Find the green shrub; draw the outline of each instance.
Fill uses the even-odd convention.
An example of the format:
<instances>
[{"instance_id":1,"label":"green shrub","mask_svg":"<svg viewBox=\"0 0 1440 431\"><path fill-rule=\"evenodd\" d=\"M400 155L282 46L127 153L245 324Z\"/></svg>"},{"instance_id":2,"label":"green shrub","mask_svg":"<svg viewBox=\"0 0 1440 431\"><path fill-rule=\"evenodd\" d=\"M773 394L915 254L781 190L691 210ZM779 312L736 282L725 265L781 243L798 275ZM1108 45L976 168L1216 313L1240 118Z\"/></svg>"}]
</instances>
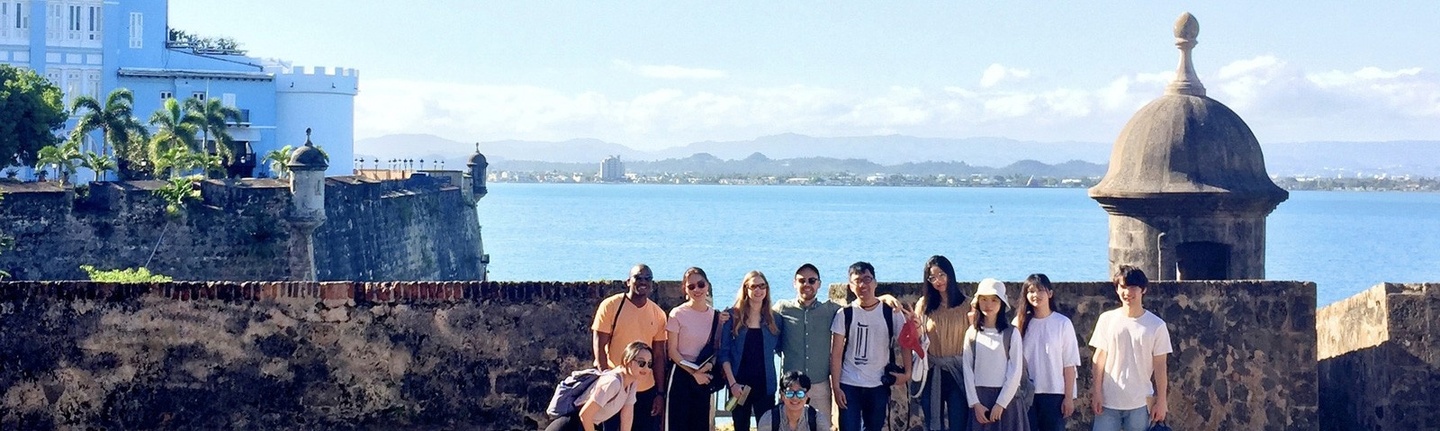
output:
<instances>
[{"instance_id":1,"label":"green shrub","mask_svg":"<svg viewBox=\"0 0 1440 431\"><path fill-rule=\"evenodd\" d=\"M173 280L171 277L158 274L152 274L148 269L143 267L136 268L109 270L97 270L94 266L88 265L83 265L79 267L87 273L91 281L102 282L131 283L160 282L169 282Z\"/></svg>"}]
</instances>

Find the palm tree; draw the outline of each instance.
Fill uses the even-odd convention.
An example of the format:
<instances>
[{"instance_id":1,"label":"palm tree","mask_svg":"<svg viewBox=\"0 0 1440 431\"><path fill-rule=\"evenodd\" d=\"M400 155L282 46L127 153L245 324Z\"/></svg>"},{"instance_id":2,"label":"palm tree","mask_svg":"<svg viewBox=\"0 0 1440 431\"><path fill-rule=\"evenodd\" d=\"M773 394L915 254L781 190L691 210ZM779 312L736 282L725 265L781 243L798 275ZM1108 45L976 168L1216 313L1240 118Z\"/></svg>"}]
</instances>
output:
<instances>
[{"instance_id":1,"label":"palm tree","mask_svg":"<svg viewBox=\"0 0 1440 431\"><path fill-rule=\"evenodd\" d=\"M107 156L93 152L85 152L81 158L81 165L95 172L95 181L100 181L105 172L116 170L116 162Z\"/></svg>"},{"instance_id":2,"label":"palm tree","mask_svg":"<svg viewBox=\"0 0 1440 431\"><path fill-rule=\"evenodd\" d=\"M84 159L79 150L79 144L78 140L70 139L58 146L49 146L41 148L38 153L37 169L42 169L46 165L53 165L63 185L68 183L70 175L76 171L76 162Z\"/></svg>"},{"instance_id":3,"label":"palm tree","mask_svg":"<svg viewBox=\"0 0 1440 431\"><path fill-rule=\"evenodd\" d=\"M187 147L181 146L176 146L165 150L157 154L153 159L156 178L178 178L181 171L185 171L193 168L193 159L190 151Z\"/></svg>"},{"instance_id":4,"label":"palm tree","mask_svg":"<svg viewBox=\"0 0 1440 431\"><path fill-rule=\"evenodd\" d=\"M287 145L279 149L270 151L261 161L268 162L269 167L271 172L275 174L277 178L284 178L288 177L289 173L288 163L293 151L293 146Z\"/></svg>"},{"instance_id":5,"label":"palm tree","mask_svg":"<svg viewBox=\"0 0 1440 431\"><path fill-rule=\"evenodd\" d=\"M94 97L84 96L77 97L72 104L72 112L80 117L75 128L71 133L71 139L77 139L96 130L102 131L102 143L99 155L109 157L111 145L115 148L114 154L118 160L122 159L132 162L139 162L145 158L141 145L148 141L149 133L133 115L133 94L127 89L121 88L113 91L108 95L103 106Z\"/></svg>"},{"instance_id":6,"label":"palm tree","mask_svg":"<svg viewBox=\"0 0 1440 431\"><path fill-rule=\"evenodd\" d=\"M215 146L215 154L219 155L224 164L233 163L233 140L226 130L232 120L238 123L240 119L240 112L234 108L226 106L219 100L213 99L205 101L195 98L185 100L184 110L199 120L197 124L203 137L201 143L207 146L213 141Z\"/></svg>"},{"instance_id":7,"label":"palm tree","mask_svg":"<svg viewBox=\"0 0 1440 431\"><path fill-rule=\"evenodd\" d=\"M181 148L188 151L200 151L195 137L201 121L195 114L185 111L176 99L171 98L165 100L164 105L151 115L149 123L158 128L150 140L148 151L151 160L155 160L155 172L157 176L166 169L159 167L162 155L173 155L174 149ZM174 163L168 163L172 168Z\"/></svg>"}]
</instances>

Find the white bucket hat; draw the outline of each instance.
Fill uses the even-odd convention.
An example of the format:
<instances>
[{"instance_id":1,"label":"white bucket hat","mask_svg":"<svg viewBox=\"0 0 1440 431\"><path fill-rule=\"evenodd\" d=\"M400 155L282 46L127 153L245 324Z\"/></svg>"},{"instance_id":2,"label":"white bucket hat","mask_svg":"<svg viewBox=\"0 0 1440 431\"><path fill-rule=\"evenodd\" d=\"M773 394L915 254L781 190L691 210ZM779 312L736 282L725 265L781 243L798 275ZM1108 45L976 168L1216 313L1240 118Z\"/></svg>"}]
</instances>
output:
<instances>
[{"instance_id":1,"label":"white bucket hat","mask_svg":"<svg viewBox=\"0 0 1440 431\"><path fill-rule=\"evenodd\" d=\"M985 278L979 282L975 295L973 296L972 303L977 303L979 297L985 295L991 295L996 296L1009 308L1013 308L1009 302L1006 292L1006 288L1003 283L992 278Z\"/></svg>"}]
</instances>

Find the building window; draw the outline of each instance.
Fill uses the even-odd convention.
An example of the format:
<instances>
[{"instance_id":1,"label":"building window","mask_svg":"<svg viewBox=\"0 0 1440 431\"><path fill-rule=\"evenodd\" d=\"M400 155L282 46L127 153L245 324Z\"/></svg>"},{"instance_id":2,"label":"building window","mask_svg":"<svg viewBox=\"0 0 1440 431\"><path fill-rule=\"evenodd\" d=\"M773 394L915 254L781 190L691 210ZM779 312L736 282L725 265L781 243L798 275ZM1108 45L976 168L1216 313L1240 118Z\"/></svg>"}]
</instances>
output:
<instances>
[{"instance_id":1,"label":"building window","mask_svg":"<svg viewBox=\"0 0 1440 431\"><path fill-rule=\"evenodd\" d=\"M165 100L170 99L174 97L172 92L168 91L161 91L160 94L160 98L163 104Z\"/></svg>"},{"instance_id":2,"label":"building window","mask_svg":"<svg viewBox=\"0 0 1440 431\"><path fill-rule=\"evenodd\" d=\"M199 101L204 102L206 99L207 94L204 92L194 92L191 97Z\"/></svg>"},{"instance_id":3,"label":"building window","mask_svg":"<svg viewBox=\"0 0 1440 431\"><path fill-rule=\"evenodd\" d=\"M135 49L143 48L143 14L138 12L132 12L130 15L130 21L129 44L130 48Z\"/></svg>"},{"instance_id":4,"label":"building window","mask_svg":"<svg viewBox=\"0 0 1440 431\"><path fill-rule=\"evenodd\" d=\"M29 29L29 19L28 10L24 9L22 2L15 2L14 14L15 20L14 28L19 29Z\"/></svg>"},{"instance_id":5,"label":"building window","mask_svg":"<svg viewBox=\"0 0 1440 431\"><path fill-rule=\"evenodd\" d=\"M62 29L63 13L62 9L65 5L57 4L51 4L47 6L46 15L46 19L47 41L53 42L63 40L64 34Z\"/></svg>"},{"instance_id":6,"label":"building window","mask_svg":"<svg viewBox=\"0 0 1440 431\"><path fill-rule=\"evenodd\" d=\"M89 14L89 29L88 40L97 41L101 39L102 31L102 19L103 17L101 7L97 6L91 6L88 8Z\"/></svg>"},{"instance_id":7,"label":"building window","mask_svg":"<svg viewBox=\"0 0 1440 431\"><path fill-rule=\"evenodd\" d=\"M222 93L222 104L227 107L232 107L232 108L236 106L236 95L233 93Z\"/></svg>"},{"instance_id":8,"label":"building window","mask_svg":"<svg viewBox=\"0 0 1440 431\"><path fill-rule=\"evenodd\" d=\"M99 71L88 71L86 78L86 93L93 98L100 100L101 75Z\"/></svg>"}]
</instances>

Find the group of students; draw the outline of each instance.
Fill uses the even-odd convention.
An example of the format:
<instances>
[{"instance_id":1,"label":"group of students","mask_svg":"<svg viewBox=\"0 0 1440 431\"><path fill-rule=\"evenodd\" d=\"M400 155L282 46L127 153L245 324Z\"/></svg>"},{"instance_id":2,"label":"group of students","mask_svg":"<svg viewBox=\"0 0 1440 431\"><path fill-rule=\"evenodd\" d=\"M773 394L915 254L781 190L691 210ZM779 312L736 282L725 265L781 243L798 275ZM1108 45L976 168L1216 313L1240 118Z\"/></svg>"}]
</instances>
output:
<instances>
[{"instance_id":1,"label":"group of students","mask_svg":"<svg viewBox=\"0 0 1440 431\"><path fill-rule=\"evenodd\" d=\"M1080 366L1078 338L1071 320L1058 312L1050 279L1039 273L1027 277L1019 304L1012 304L1003 282L985 278L969 298L957 285L953 264L944 256L933 256L924 264L924 291L913 307L876 295L875 268L861 261L848 267L849 307L819 297L819 269L808 263L796 269L793 283L798 298L772 304L768 280L759 270L746 273L733 307L722 312L710 306L711 283L703 270L689 267L680 278L687 300L666 314L650 297L656 285L648 265L635 265L626 281L627 292L603 300L591 325L595 367L608 370L575 404L578 411L553 421L546 430L683 431L713 429L713 391L726 391L736 431L749 431L752 418L760 431L828 430L834 417L840 431L880 431L885 425L892 386L907 387L921 409L927 430L1062 430L1076 407L1076 367ZM1166 417L1168 390L1165 361L1172 348L1166 324L1141 304L1149 279L1137 268L1122 265L1113 277L1121 306L1102 314L1088 343L1093 348L1091 402L1095 431L1142 430Z\"/></svg>"}]
</instances>

